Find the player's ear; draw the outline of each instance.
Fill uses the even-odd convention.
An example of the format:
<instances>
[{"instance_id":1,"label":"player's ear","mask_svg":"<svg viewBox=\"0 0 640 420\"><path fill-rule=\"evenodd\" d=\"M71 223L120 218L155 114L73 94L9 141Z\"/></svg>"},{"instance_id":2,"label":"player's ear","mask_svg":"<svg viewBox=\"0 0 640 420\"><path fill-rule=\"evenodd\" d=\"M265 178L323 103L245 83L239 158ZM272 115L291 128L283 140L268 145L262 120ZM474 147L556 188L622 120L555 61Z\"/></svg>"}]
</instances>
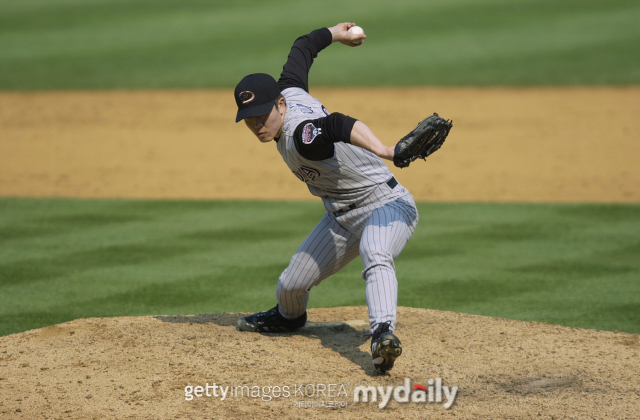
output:
<instances>
[{"instance_id":1,"label":"player's ear","mask_svg":"<svg viewBox=\"0 0 640 420\"><path fill-rule=\"evenodd\" d=\"M281 95L276 99L276 104L279 112L282 113L283 113L286 108L286 102L285 98Z\"/></svg>"}]
</instances>

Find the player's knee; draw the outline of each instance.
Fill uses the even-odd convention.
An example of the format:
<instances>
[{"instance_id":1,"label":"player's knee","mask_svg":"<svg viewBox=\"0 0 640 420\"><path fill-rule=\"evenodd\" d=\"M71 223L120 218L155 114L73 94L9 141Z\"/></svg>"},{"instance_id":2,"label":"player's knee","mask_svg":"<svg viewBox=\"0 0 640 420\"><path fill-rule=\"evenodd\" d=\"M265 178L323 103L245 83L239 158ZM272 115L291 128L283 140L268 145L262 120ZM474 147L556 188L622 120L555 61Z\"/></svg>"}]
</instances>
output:
<instances>
[{"instance_id":1,"label":"player's knee","mask_svg":"<svg viewBox=\"0 0 640 420\"><path fill-rule=\"evenodd\" d=\"M365 267L368 265L380 265L393 266L394 262L394 258L391 251L379 248L373 249L365 246L361 243L359 251Z\"/></svg>"},{"instance_id":2,"label":"player's knee","mask_svg":"<svg viewBox=\"0 0 640 420\"><path fill-rule=\"evenodd\" d=\"M393 255L390 252L383 249L373 249L360 245L360 253L364 267L361 278L366 279L368 274L373 271L395 272L395 267Z\"/></svg>"},{"instance_id":3,"label":"player's knee","mask_svg":"<svg viewBox=\"0 0 640 420\"><path fill-rule=\"evenodd\" d=\"M363 270L361 274L362 279L367 280L372 276L380 276L392 278L395 278L395 267L392 260L391 262L387 262L377 263L375 262L365 265Z\"/></svg>"},{"instance_id":4,"label":"player's knee","mask_svg":"<svg viewBox=\"0 0 640 420\"><path fill-rule=\"evenodd\" d=\"M396 282L395 269L393 265L385 264L371 264L373 265L366 266L361 273L361 279L368 281L373 281L377 279L384 279L384 281L392 280Z\"/></svg>"},{"instance_id":5,"label":"player's knee","mask_svg":"<svg viewBox=\"0 0 640 420\"><path fill-rule=\"evenodd\" d=\"M307 287L303 279L298 278L294 278L287 276L286 271L280 276L277 288L278 294L283 295L294 295L303 294L307 292Z\"/></svg>"}]
</instances>

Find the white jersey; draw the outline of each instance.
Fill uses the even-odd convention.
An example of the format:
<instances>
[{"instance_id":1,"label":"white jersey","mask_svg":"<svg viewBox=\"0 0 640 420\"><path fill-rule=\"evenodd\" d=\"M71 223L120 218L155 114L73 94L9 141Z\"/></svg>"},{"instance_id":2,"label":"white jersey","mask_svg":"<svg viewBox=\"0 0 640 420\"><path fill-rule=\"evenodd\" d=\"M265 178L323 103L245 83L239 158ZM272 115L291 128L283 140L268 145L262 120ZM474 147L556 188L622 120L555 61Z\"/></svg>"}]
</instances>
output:
<instances>
[{"instance_id":1,"label":"white jersey","mask_svg":"<svg viewBox=\"0 0 640 420\"><path fill-rule=\"evenodd\" d=\"M333 42L333 34L328 28L321 28L295 40L276 86L288 103L280 138L276 139L277 149L292 172L307 185L312 194L321 198L327 211L313 230L300 246L279 278L276 291L277 311L286 319L298 319L305 315L310 289L340 270L360 255L363 263L362 278L366 280L365 296L369 312L370 331L395 330L398 281L395 274L395 261L412 235L418 222L418 214L412 195L396 181L383 161L375 154L350 144L350 135L357 120L339 113L330 114L319 101L308 94L308 72L317 54ZM251 100L253 93L240 89L238 84L236 99L239 109L237 119L246 100ZM382 363L372 352L374 367L387 365L387 359ZM251 81L242 86L249 86L264 75L249 75ZM271 107L270 99L259 106Z\"/></svg>"},{"instance_id":2,"label":"white jersey","mask_svg":"<svg viewBox=\"0 0 640 420\"><path fill-rule=\"evenodd\" d=\"M351 206L360 206L368 201L367 198L382 184L392 178L392 174L382 160L374 154L359 147L347 143L339 142L334 143L335 152L333 156L327 159L316 161L305 159L298 153L294 140L294 133L296 129L302 122L325 117L329 114L322 104L303 89L294 87L281 91L287 103L287 109L284 120L281 136L277 144L277 149L292 172L302 181L306 183L311 194L322 198L326 210L331 212L347 209ZM322 133L312 133L311 140L317 135Z\"/></svg>"}]
</instances>

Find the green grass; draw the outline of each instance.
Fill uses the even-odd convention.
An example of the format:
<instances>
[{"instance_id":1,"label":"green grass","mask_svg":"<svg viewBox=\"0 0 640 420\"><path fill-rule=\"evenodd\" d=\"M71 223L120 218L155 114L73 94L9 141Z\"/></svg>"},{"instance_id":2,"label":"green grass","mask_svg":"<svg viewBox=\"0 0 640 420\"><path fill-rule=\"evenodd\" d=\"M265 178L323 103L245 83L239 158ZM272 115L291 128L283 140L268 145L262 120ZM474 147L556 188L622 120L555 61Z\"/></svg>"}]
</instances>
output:
<instances>
[{"instance_id":1,"label":"green grass","mask_svg":"<svg viewBox=\"0 0 640 420\"><path fill-rule=\"evenodd\" d=\"M249 1L187 0L4 0L0 4L0 90L233 87L245 74L256 72L278 75L295 38L316 28L344 21L354 21L364 27L369 38L363 48L353 49L337 45L322 52L312 71L312 86L447 85L551 85L640 84L640 3L636 0L397 0L393 2L376 0L310 2L297 0Z\"/></svg>"},{"instance_id":2,"label":"green grass","mask_svg":"<svg viewBox=\"0 0 640 420\"><path fill-rule=\"evenodd\" d=\"M185 314L268 310L275 302L275 284L291 255L322 215L322 205L310 202L69 200L1 198L0 203L0 336L82 317L158 314ZM640 205L441 204L419 204L420 222L415 234L396 263L399 282L399 304L582 327L640 333ZM364 282L360 277L361 263L359 259L311 291L310 307L326 307L364 304Z\"/></svg>"}]
</instances>

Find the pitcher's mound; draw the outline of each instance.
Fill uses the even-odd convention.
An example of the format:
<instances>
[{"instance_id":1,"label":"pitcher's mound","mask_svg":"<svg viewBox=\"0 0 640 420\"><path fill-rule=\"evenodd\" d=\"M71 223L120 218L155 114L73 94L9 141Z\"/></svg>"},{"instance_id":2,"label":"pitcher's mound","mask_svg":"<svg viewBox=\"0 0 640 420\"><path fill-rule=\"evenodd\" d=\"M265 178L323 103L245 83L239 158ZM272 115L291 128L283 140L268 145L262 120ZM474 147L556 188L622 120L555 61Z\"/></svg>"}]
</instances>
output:
<instances>
[{"instance_id":1,"label":"pitcher's mound","mask_svg":"<svg viewBox=\"0 0 640 420\"><path fill-rule=\"evenodd\" d=\"M310 309L308 326L296 333L266 334L239 332L234 327L238 314L105 318L82 319L0 338L0 418L229 418L286 419L339 417L344 418L635 418L640 412L639 335L580 329L423 309L399 308L397 334L402 341L404 352L389 375L375 376L370 357L366 307ZM362 402L364 392L369 401Z\"/></svg>"}]
</instances>

